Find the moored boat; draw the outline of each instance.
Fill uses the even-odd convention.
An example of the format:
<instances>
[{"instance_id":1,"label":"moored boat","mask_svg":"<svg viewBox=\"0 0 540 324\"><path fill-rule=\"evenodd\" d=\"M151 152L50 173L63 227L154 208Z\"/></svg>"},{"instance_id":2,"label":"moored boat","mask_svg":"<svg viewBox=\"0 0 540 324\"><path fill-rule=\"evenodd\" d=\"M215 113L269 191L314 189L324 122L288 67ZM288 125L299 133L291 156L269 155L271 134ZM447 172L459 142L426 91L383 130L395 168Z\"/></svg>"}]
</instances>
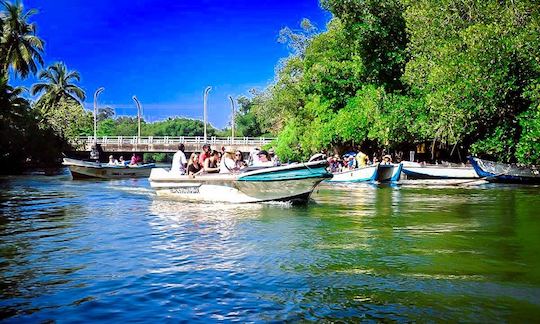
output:
<instances>
[{"instance_id":1,"label":"moored boat","mask_svg":"<svg viewBox=\"0 0 540 324\"><path fill-rule=\"evenodd\" d=\"M474 157L468 157L478 175L490 182L509 183L540 184L540 166L524 166L495 162Z\"/></svg>"},{"instance_id":2,"label":"moored boat","mask_svg":"<svg viewBox=\"0 0 540 324\"><path fill-rule=\"evenodd\" d=\"M402 170L403 165L401 164L382 164L370 165L363 167L334 174L332 179L329 179L328 182L363 182L367 181L376 182L395 182L399 180Z\"/></svg>"},{"instance_id":3,"label":"moored boat","mask_svg":"<svg viewBox=\"0 0 540 324\"><path fill-rule=\"evenodd\" d=\"M155 189L157 195L185 201L243 203L274 201L290 201L294 203L306 203L315 187L322 181L333 176L326 171L327 161L316 161L312 162L293 164L283 166L263 168L234 174L221 174L213 173L194 176L180 175L169 172L165 169L157 168L152 170L149 178L151 187Z\"/></svg>"},{"instance_id":4,"label":"moored boat","mask_svg":"<svg viewBox=\"0 0 540 324\"><path fill-rule=\"evenodd\" d=\"M479 177L472 166L455 166L433 165L424 165L417 163L408 162L404 164L402 172L406 175L408 179L474 179Z\"/></svg>"},{"instance_id":5,"label":"moored boat","mask_svg":"<svg viewBox=\"0 0 540 324\"><path fill-rule=\"evenodd\" d=\"M67 166L69 169L73 179L83 179L90 178L111 179L132 178L149 177L151 170L155 167L154 163L135 165L112 165L103 163L86 161L67 158L63 158L63 165Z\"/></svg>"}]
</instances>

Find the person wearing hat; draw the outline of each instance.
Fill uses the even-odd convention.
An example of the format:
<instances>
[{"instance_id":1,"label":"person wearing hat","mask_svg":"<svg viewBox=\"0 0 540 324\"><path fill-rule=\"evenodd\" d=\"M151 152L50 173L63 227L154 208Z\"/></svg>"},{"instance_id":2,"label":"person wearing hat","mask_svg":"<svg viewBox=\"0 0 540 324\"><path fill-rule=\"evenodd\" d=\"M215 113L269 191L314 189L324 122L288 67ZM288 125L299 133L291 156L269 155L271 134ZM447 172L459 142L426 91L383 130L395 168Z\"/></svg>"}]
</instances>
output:
<instances>
[{"instance_id":1,"label":"person wearing hat","mask_svg":"<svg viewBox=\"0 0 540 324\"><path fill-rule=\"evenodd\" d=\"M220 159L219 173L231 173L235 171L235 167L236 161L235 163L234 156L235 152L231 148L227 148L223 147L223 154L221 160Z\"/></svg>"},{"instance_id":2,"label":"person wearing hat","mask_svg":"<svg viewBox=\"0 0 540 324\"><path fill-rule=\"evenodd\" d=\"M211 155L211 149L209 144L204 144L202 148L202 151L200 155L199 156L199 161L200 165L204 165L205 160L209 158Z\"/></svg>"},{"instance_id":3,"label":"person wearing hat","mask_svg":"<svg viewBox=\"0 0 540 324\"><path fill-rule=\"evenodd\" d=\"M382 159L383 161L382 160L381 164L384 165L392 164L392 159L390 155L384 155Z\"/></svg>"},{"instance_id":4,"label":"person wearing hat","mask_svg":"<svg viewBox=\"0 0 540 324\"><path fill-rule=\"evenodd\" d=\"M278 157L275 153L274 149L272 148L268 150L269 155L272 162L274 166L279 166L280 164L279 158Z\"/></svg>"}]
</instances>

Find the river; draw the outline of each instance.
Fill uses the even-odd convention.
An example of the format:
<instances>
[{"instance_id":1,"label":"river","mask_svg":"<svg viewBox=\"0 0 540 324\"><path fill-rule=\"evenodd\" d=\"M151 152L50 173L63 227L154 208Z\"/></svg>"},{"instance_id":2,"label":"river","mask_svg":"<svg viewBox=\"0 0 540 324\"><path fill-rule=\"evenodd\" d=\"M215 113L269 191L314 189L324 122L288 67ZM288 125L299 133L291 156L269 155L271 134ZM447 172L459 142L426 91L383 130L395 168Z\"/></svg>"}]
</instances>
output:
<instances>
[{"instance_id":1,"label":"river","mask_svg":"<svg viewBox=\"0 0 540 324\"><path fill-rule=\"evenodd\" d=\"M540 187L492 185L462 188L355 185L322 185L312 197L314 201L306 206L290 206L286 204L260 204L242 205L181 203L156 198L146 179L111 181L71 181L64 176L15 176L0 178L0 274L1 278L0 319L6 322L40 322L44 321L79 322L97 321L116 322L191 322L236 321L240 322L321 321L390 321L533 322L540 317Z\"/></svg>"}]
</instances>

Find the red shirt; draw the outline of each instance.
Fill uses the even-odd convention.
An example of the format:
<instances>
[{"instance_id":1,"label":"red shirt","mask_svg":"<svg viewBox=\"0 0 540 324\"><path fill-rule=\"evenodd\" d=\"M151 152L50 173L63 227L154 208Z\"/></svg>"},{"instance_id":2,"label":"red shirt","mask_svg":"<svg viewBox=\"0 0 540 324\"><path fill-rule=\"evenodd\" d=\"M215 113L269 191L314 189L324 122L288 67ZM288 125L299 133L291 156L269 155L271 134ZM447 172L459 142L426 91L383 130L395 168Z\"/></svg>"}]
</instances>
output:
<instances>
[{"instance_id":1,"label":"red shirt","mask_svg":"<svg viewBox=\"0 0 540 324\"><path fill-rule=\"evenodd\" d=\"M210 152L204 152L200 154L199 158L199 162L201 166L204 166L204 161L210 157Z\"/></svg>"}]
</instances>

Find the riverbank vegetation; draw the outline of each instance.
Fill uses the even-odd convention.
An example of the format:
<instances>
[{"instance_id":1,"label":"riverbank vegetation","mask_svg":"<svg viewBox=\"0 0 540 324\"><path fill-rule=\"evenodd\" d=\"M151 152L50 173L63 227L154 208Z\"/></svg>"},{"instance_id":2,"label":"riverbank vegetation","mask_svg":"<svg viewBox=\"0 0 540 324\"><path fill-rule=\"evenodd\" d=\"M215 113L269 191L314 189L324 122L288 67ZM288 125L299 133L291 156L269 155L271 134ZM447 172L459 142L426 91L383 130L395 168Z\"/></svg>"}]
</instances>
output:
<instances>
[{"instance_id":1,"label":"riverbank vegetation","mask_svg":"<svg viewBox=\"0 0 540 324\"><path fill-rule=\"evenodd\" d=\"M525 163L540 163L540 8L535 0L521 1L377 0L323 0L322 5L334 15L325 32L315 34L310 23L304 20L299 31L286 30L286 39L293 50L291 56L278 64L275 82L252 98L252 110L262 128L280 137L276 143L277 153L285 159L302 159L322 149L341 151L353 147L374 151L383 148L396 151L415 149L417 144L445 148L446 159L463 159L467 153L481 154L500 161L517 161Z\"/></svg>"},{"instance_id":2,"label":"riverbank vegetation","mask_svg":"<svg viewBox=\"0 0 540 324\"><path fill-rule=\"evenodd\" d=\"M238 98L239 112L235 119L235 136L277 136L276 150L283 160L303 160L313 153L326 149L339 152L356 147L367 152L426 150L430 159L463 160L467 154L479 154L498 161L540 164L540 8L536 1L416 0L321 0L321 5L333 15L323 33L307 20L302 21L299 29L284 28L278 38L291 49L291 55L277 63L275 81L266 88ZM46 66L43 60L45 45L31 20L36 10L25 10L20 1L1 1L0 7L0 163L2 172L12 172L29 165L49 165L57 162L72 140L81 135L93 135L93 116L83 105L87 93L78 86L81 76L59 61ZM163 121L142 124L141 135L146 136L202 136L203 122L185 118L170 118ZM103 136L133 136L137 134L137 118L116 116L108 106L99 110L98 135ZM35 74L40 80L29 89L11 86L13 79L24 79ZM230 136L231 129L220 130L209 126L208 136Z\"/></svg>"}]
</instances>

